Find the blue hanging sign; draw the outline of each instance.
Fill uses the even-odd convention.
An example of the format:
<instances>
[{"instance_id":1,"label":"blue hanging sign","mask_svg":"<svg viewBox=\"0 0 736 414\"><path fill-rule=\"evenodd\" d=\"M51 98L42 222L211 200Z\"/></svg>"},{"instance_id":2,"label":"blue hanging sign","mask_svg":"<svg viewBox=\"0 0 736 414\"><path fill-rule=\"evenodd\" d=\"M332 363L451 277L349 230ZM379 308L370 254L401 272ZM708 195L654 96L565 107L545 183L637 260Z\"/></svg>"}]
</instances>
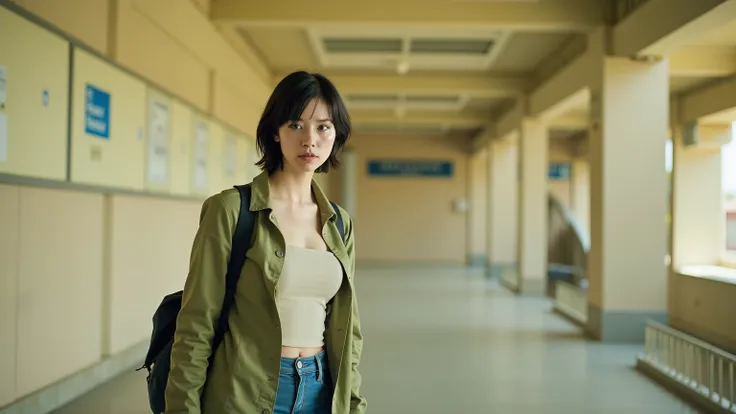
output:
<instances>
[{"instance_id":1,"label":"blue hanging sign","mask_svg":"<svg viewBox=\"0 0 736 414\"><path fill-rule=\"evenodd\" d=\"M449 177L453 177L453 163L449 161L417 160L373 160L368 162L368 174L374 176L420 176Z\"/></svg>"},{"instance_id":2,"label":"blue hanging sign","mask_svg":"<svg viewBox=\"0 0 736 414\"><path fill-rule=\"evenodd\" d=\"M85 132L91 135L97 136L105 139L109 139L110 129L110 94L87 83L85 95Z\"/></svg>"},{"instance_id":3,"label":"blue hanging sign","mask_svg":"<svg viewBox=\"0 0 736 414\"><path fill-rule=\"evenodd\" d=\"M569 180L571 176L571 163L550 163L548 167L548 180Z\"/></svg>"}]
</instances>

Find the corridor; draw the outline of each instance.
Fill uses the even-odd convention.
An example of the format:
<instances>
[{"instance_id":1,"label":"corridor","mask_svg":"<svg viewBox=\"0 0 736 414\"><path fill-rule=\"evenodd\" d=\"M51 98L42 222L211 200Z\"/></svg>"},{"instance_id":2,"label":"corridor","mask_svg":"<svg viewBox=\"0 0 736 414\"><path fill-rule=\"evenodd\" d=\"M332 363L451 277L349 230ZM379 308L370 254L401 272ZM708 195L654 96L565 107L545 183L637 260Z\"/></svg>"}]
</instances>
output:
<instances>
[{"instance_id":1,"label":"corridor","mask_svg":"<svg viewBox=\"0 0 736 414\"><path fill-rule=\"evenodd\" d=\"M365 339L364 357L361 370L364 378L364 392L369 402L369 412L379 414L507 413L512 414L543 413L586 414L594 413L661 414L697 413L682 402L636 372L633 367L640 346L595 343L585 341L574 326L552 313L549 302L539 298L517 297L492 282L486 282L480 272L438 268L386 268L361 268L356 279ZM146 404L144 372L133 372L112 381L54 414L145 414L149 412Z\"/></svg>"}]
</instances>

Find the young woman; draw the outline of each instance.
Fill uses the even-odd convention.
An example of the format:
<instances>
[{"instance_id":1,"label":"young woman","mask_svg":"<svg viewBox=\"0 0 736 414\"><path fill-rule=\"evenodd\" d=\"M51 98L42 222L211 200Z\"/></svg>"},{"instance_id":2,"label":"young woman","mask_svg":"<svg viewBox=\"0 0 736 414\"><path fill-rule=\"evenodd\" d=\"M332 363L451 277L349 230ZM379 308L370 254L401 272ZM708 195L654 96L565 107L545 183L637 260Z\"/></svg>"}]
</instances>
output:
<instances>
[{"instance_id":1,"label":"young woman","mask_svg":"<svg viewBox=\"0 0 736 414\"><path fill-rule=\"evenodd\" d=\"M243 414L349 414L366 412L366 401L360 393L361 377L358 369L363 343L354 285L355 259L353 223L346 211L338 207L343 223L344 242L339 230L336 211L314 180L314 173L324 173L338 166L336 155L350 137L350 119L337 90L328 79L318 74L296 72L285 77L276 87L266 106L257 129L257 145L263 156L257 164L263 171L251 183L250 211L257 212L253 241L242 270L229 319L229 330L215 353L212 366L208 366L212 339L224 294L231 240L240 207L239 191L231 189L209 198L203 205L199 229L195 238L171 355L171 366L166 391L166 413Z\"/></svg>"}]
</instances>

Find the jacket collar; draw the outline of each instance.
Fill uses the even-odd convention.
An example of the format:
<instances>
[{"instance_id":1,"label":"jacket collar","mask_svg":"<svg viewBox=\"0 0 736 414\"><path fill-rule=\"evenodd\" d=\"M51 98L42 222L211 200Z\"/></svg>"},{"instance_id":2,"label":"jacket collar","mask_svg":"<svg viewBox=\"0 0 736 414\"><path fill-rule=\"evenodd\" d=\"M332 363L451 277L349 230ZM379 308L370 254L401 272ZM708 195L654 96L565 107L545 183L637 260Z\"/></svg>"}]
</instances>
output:
<instances>
[{"instance_id":1,"label":"jacket collar","mask_svg":"<svg viewBox=\"0 0 736 414\"><path fill-rule=\"evenodd\" d=\"M258 211L272 208L270 200L270 186L269 177L267 171L263 171L253 179L251 191L251 201L249 207L250 211ZM311 184L313 194L319 209L321 217L323 223L327 223L330 220L334 220L336 216L333 208L329 200L319 185L313 178Z\"/></svg>"}]
</instances>

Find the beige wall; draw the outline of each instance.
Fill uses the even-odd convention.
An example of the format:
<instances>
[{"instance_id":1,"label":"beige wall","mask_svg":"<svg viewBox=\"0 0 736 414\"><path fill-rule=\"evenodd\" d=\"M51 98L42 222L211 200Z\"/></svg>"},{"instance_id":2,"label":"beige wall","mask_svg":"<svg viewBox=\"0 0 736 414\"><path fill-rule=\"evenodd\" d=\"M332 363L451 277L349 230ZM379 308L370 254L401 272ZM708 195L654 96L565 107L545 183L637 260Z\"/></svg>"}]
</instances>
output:
<instances>
[{"instance_id":1,"label":"beige wall","mask_svg":"<svg viewBox=\"0 0 736 414\"><path fill-rule=\"evenodd\" d=\"M200 203L158 199L150 197L116 196L87 192L0 185L0 219L0 288L2 312L0 319L0 364L3 374L0 384L0 406L47 386L104 358L147 340L150 334L152 313L164 295L181 289L187 273L190 245L197 227ZM49 206L53 206L53 214L49 214ZM64 345L48 347L49 343Z\"/></svg>"},{"instance_id":2,"label":"beige wall","mask_svg":"<svg viewBox=\"0 0 736 414\"><path fill-rule=\"evenodd\" d=\"M670 288L669 323L674 327L716 345L730 352L736 352L736 331L734 327L733 316L736 312L736 303L733 299L736 295L736 285L718 281L678 274L669 277Z\"/></svg>"},{"instance_id":3,"label":"beige wall","mask_svg":"<svg viewBox=\"0 0 736 414\"><path fill-rule=\"evenodd\" d=\"M487 148L472 154L469 161L469 172L468 187L469 197L468 228L468 253L470 258L477 257L486 257L488 235L487 216L488 193L489 189L488 170L489 166Z\"/></svg>"},{"instance_id":4,"label":"beige wall","mask_svg":"<svg viewBox=\"0 0 736 414\"><path fill-rule=\"evenodd\" d=\"M3 371L0 393L0 406L47 385L97 361L101 356L103 241L103 196L98 194L3 185L0 189L3 218L0 230L0 244L3 248L3 268L0 274L3 307L7 307L0 320L0 356L0 366L11 368ZM50 347L49 344L65 344ZM48 210L53 205L53 214Z\"/></svg>"},{"instance_id":5,"label":"beige wall","mask_svg":"<svg viewBox=\"0 0 736 414\"><path fill-rule=\"evenodd\" d=\"M187 272L192 239L197 227L201 201L56 189L0 183L0 366L0 406L4 406L149 339L152 313L164 295L182 288ZM243 57L230 46L204 16L210 1L173 1L103 0L20 0L16 3L140 76L143 82L156 84L174 96L174 148L188 152L188 135L196 114L218 122L224 132L224 123L244 135L253 137L256 123L271 87L269 75L262 63ZM191 196L188 161L178 164L172 161L172 193ZM4 25L16 37L30 41L25 31L46 33L39 29L30 30L29 22ZM47 50L68 50L59 38L33 36L34 44L44 41ZM112 120L113 127L134 130L142 122L123 117ZM33 136L28 130L10 129L10 142L15 143ZM67 65L46 59L43 68L63 74ZM19 81L11 86L31 90L36 78ZM214 175L212 179L229 187L228 177ZM35 153L26 157L37 165L45 162ZM33 63L15 59L16 68L29 67ZM57 141L66 143L66 127L52 129L65 137ZM99 186L120 187L110 180L99 180ZM66 164L60 174L42 178L64 180ZM115 81L114 88L126 88L122 80ZM145 107L144 94L134 104ZM21 89L11 89L11 99ZM141 174L141 167L127 174ZM67 115L61 106L54 110ZM21 153L14 146L13 157ZM67 99L51 100L55 104Z\"/></svg>"},{"instance_id":6,"label":"beige wall","mask_svg":"<svg viewBox=\"0 0 736 414\"><path fill-rule=\"evenodd\" d=\"M468 155L463 144L448 139L356 136L352 144L356 151L358 168L357 181L356 243L358 260L364 262L417 262L425 264L438 263L464 265L466 261L467 224L466 215L453 212L453 199L467 197L467 169ZM407 178L395 177L377 178L367 176L367 161L378 158L442 159L454 161L454 176L450 178Z\"/></svg>"}]
</instances>

